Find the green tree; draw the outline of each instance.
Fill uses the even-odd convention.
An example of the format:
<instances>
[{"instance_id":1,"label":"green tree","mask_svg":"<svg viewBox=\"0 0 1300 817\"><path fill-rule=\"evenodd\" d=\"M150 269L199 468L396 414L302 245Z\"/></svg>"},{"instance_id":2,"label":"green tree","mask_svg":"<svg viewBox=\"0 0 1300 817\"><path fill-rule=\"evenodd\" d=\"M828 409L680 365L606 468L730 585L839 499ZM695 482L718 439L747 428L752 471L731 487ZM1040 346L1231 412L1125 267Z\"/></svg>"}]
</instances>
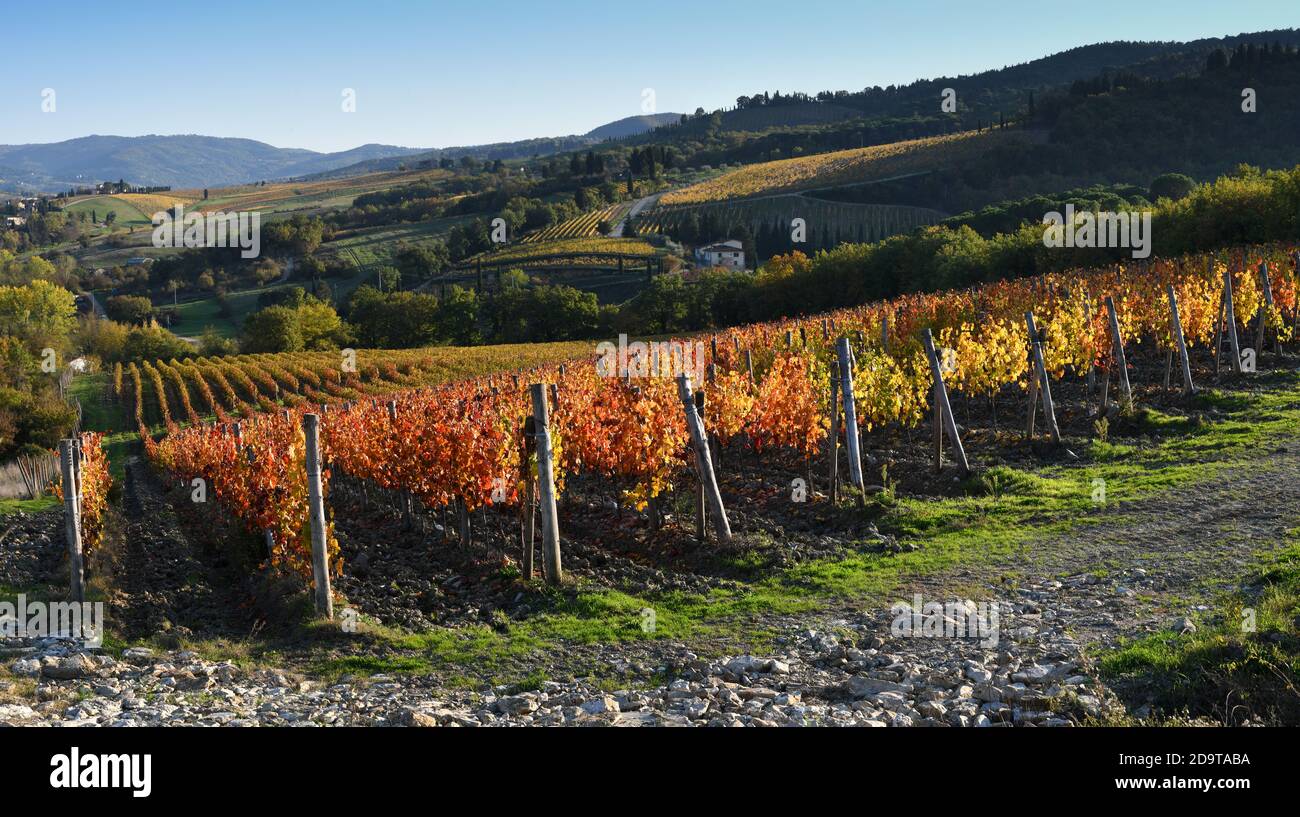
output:
<instances>
[{"instance_id":1,"label":"green tree","mask_svg":"<svg viewBox=\"0 0 1300 817\"><path fill-rule=\"evenodd\" d=\"M45 347L60 350L68 348L71 333L76 326L76 307L72 293L48 281L36 280L21 287L0 286L0 334L16 338L35 354L40 354Z\"/></svg>"},{"instance_id":2,"label":"green tree","mask_svg":"<svg viewBox=\"0 0 1300 817\"><path fill-rule=\"evenodd\" d=\"M474 345L482 342L479 327L479 298L475 291L452 285L446 297L439 305L438 316L440 335L456 345Z\"/></svg>"},{"instance_id":3,"label":"green tree","mask_svg":"<svg viewBox=\"0 0 1300 817\"><path fill-rule=\"evenodd\" d=\"M296 310L281 306L274 306L251 313L245 320L242 333L241 350L246 353L271 352L289 352L302 351L305 347Z\"/></svg>"},{"instance_id":4,"label":"green tree","mask_svg":"<svg viewBox=\"0 0 1300 817\"><path fill-rule=\"evenodd\" d=\"M1151 183L1149 199L1154 202L1162 198L1167 198L1175 200L1182 199L1191 193L1196 187L1195 181L1189 176L1179 173L1166 173L1155 178Z\"/></svg>"},{"instance_id":5,"label":"green tree","mask_svg":"<svg viewBox=\"0 0 1300 817\"><path fill-rule=\"evenodd\" d=\"M423 281L440 275L450 264L450 259L447 243L440 241L425 245L403 247L396 254L394 260L396 267L408 281Z\"/></svg>"},{"instance_id":6,"label":"green tree","mask_svg":"<svg viewBox=\"0 0 1300 817\"><path fill-rule=\"evenodd\" d=\"M141 296L131 296L122 295L109 297L105 304L105 311L110 319L125 323L139 325L145 324L154 317L154 308L149 298Z\"/></svg>"}]
</instances>

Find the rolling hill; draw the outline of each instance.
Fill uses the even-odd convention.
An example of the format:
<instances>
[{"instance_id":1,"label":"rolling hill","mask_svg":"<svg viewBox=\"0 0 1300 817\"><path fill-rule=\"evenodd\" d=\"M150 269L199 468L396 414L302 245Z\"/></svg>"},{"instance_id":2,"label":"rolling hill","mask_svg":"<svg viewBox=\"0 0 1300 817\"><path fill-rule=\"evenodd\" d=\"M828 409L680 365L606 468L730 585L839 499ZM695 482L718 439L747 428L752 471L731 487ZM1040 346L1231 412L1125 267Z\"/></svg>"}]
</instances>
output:
<instances>
[{"instance_id":1,"label":"rolling hill","mask_svg":"<svg viewBox=\"0 0 1300 817\"><path fill-rule=\"evenodd\" d=\"M486 161L517 159L585 149L609 140L633 137L666 124L680 121L682 115L678 113L661 113L627 117L595 128L584 134L554 137L543 137L517 141L480 145L439 148L408 157L385 157L361 161L355 164L315 174L311 179L322 179L396 170L403 164L417 166L421 163L435 163L442 159L456 160L466 156Z\"/></svg>"},{"instance_id":2,"label":"rolling hill","mask_svg":"<svg viewBox=\"0 0 1300 817\"><path fill-rule=\"evenodd\" d=\"M153 135L134 137L94 135L54 143L0 146L0 189L30 189L53 192L103 181L123 179L133 184L148 186L195 187L216 186L303 175L379 157L421 153L420 149L371 144L336 153L320 153L304 149L280 148L256 140L195 135Z\"/></svg>"},{"instance_id":3,"label":"rolling hill","mask_svg":"<svg viewBox=\"0 0 1300 817\"><path fill-rule=\"evenodd\" d=\"M954 77L941 76L885 88L868 85L858 90L834 90L770 97L764 92L738 98L736 106L680 123L672 122L630 140L634 143L690 142L712 134L744 132L751 133L838 123L855 130L890 123L911 122L915 132L893 136L905 139L932 133L915 130L924 121L947 122L937 107L941 91L950 87L956 91L959 108L955 115L963 128L996 121L1000 115L1012 116L1027 105L1031 94L1069 87L1074 81L1091 79L1103 73L1126 73L1153 80L1167 80L1201 72L1208 54L1215 49L1231 50L1242 44L1265 46L1276 44L1300 46L1300 29L1280 29L1189 41L1117 41L1084 45L1022 63Z\"/></svg>"}]
</instances>

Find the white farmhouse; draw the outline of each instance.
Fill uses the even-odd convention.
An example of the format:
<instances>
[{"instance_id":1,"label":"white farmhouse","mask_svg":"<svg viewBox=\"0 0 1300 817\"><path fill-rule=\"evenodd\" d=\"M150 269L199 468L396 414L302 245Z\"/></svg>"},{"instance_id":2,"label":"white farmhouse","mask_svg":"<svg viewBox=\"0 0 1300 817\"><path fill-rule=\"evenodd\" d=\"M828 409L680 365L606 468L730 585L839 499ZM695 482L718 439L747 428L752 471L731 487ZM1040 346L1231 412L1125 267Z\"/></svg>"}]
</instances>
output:
<instances>
[{"instance_id":1,"label":"white farmhouse","mask_svg":"<svg viewBox=\"0 0 1300 817\"><path fill-rule=\"evenodd\" d=\"M742 242L735 240L726 240L697 248L694 253L697 264L702 267L723 267L739 270L745 270L745 261Z\"/></svg>"}]
</instances>

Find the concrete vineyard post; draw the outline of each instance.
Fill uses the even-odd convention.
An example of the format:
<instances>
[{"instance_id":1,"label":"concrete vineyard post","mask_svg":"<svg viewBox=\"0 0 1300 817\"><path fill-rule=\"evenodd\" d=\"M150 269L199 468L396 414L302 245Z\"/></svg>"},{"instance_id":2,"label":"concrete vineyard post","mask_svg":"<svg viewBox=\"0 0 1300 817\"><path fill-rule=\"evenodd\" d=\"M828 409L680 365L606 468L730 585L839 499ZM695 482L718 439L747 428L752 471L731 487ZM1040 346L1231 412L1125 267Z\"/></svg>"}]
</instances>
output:
<instances>
[{"instance_id":1,"label":"concrete vineyard post","mask_svg":"<svg viewBox=\"0 0 1300 817\"><path fill-rule=\"evenodd\" d=\"M698 477L704 489L714 523L715 532L720 543L725 544L731 542L731 531L714 472L705 429L694 399L690 376L683 374L677 377L679 396L682 403L694 453Z\"/></svg>"},{"instance_id":2,"label":"concrete vineyard post","mask_svg":"<svg viewBox=\"0 0 1300 817\"><path fill-rule=\"evenodd\" d=\"M306 462L308 489L309 517L311 536L315 607L317 613L327 619L333 619L333 603L329 570L329 562L327 538L327 524L324 506L319 439L320 415L309 413L302 416L306 442Z\"/></svg>"},{"instance_id":3,"label":"concrete vineyard post","mask_svg":"<svg viewBox=\"0 0 1300 817\"><path fill-rule=\"evenodd\" d=\"M549 409L546 383L530 384L534 420L538 470L538 487L540 502L544 559L547 584L556 585L562 581L562 573L552 454L549 432Z\"/></svg>"}]
</instances>

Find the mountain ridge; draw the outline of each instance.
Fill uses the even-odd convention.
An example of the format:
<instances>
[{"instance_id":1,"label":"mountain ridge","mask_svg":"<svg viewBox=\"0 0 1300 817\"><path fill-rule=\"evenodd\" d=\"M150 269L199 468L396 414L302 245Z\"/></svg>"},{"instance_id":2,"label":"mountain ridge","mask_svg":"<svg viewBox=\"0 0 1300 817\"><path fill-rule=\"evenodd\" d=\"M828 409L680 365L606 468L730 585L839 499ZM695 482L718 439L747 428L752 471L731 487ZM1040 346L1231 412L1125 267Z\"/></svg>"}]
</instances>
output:
<instances>
[{"instance_id":1,"label":"mountain ridge","mask_svg":"<svg viewBox=\"0 0 1300 817\"><path fill-rule=\"evenodd\" d=\"M283 148L245 137L218 137L199 134L147 134L139 136L92 134L52 143L0 145L0 190L53 192L121 179L138 186L215 187L264 180L327 176L342 168L396 169L404 160L415 157L424 160L474 155L485 159L508 158L579 147L648 130L658 124L679 118L681 114L667 113L628 117L601 125L582 135L547 137L485 145L425 148L369 143L346 150L324 153L301 148ZM365 170L348 170L351 175Z\"/></svg>"}]
</instances>

